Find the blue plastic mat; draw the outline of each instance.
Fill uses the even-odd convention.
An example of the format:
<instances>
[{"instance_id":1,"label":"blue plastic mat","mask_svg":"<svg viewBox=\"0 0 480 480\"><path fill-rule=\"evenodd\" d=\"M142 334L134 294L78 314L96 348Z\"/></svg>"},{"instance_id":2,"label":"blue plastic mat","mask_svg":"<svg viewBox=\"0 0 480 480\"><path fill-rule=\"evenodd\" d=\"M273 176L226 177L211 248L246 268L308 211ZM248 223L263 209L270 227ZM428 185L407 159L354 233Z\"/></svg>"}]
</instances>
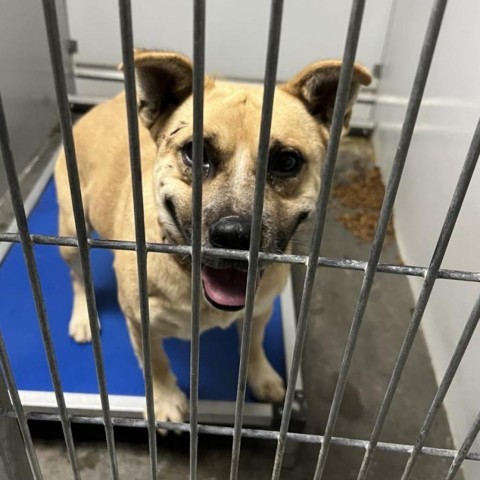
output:
<instances>
[{"instance_id":1,"label":"blue plastic mat","mask_svg":"<svg viewBox=\"0 0 480 480\"><path fill-rule=\"evenodd\" d=\"M22 390L41 391L53 391L52 385L21 247L17 244L12 247L0 266L0 326L7 348L18 388ZM79 345L68 336L68 324L72 303L72 295L69 274L56 246L37 246L35 252L63 388L65 392L86 393L98 393L98 388L91 344ZM144 384L142 375L131 346L125 322L117 302L115 279L112 266L112 253L106 250L91 249L93 275L101 326L101 340L109 394L144 396ZM239 359L236 326L232 325L228 330L212 329L201 335L200 350L199 399L235 401ZM54 184L50 181L29 218L29 226L32 234L57 235L57 205ZM273 316L267 327L265 346L267 355L277 371L285 378L285 366L280 304L277 298ZM190 342L169 338L164 344L180 386L188 395ZM247 392L247 401L253 401L251 394Z\"/></svg>"}]
</instances>

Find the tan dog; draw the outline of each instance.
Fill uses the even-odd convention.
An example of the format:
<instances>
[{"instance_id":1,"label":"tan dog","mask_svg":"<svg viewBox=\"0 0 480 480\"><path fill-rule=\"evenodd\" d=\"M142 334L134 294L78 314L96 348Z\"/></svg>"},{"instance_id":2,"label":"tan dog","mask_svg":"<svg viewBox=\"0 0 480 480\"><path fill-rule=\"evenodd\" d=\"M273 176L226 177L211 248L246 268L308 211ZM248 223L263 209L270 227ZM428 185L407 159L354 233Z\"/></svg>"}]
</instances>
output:
<instances>
[{"instance_id":1,"label":"tan dog","mask_svg":"<svg viewBox=\"0 0 480 480\"><path fill-rule=\"evenodd\" d=\"M183 56L172 52L135 51L139 115L143 123L140 133L147 241L174 244L189 244L191 239L192 63ZM261 251L282 253L288 251L290 239L298 226L313 211L319 190L321 166L326 147L341 63L333 60L313 63L276 90L272 126L261 243ZM263 92L261 87L222 82L205 77L204 134L203 228L202 245L207 246L248 250ZM95 108L79 121L74 130L83 201L89 230L95 229L103 239L134 240L133 208L124 94ZM148 294L151 324L153 383L157 420L183 421L187 409L186 398L178 387L161 344L164 337L190 338L190 260L173 255L150 253L148 257ZM283 381L267 360L262 345L265 326L271 314L273 300L283 289L290 269L284 264L260 264L261 273L256 296L248 381L256 397L268 401L281 401L284 395ZM216 326L225 327L242 318L245 296L247 263L205 257L202 269L201 331ZM114 254L114 266L118 284L119 301L127 322L133 346L141 365L142 359L136 252L116 250ZM82 273L77 249L61 246L61 254L70 267L75 301L68 332L78 343L91 340ZM60 208L59 223L60 235L75 236L75 231L65 161L62 153L56 167L55 176ZM357 65L354 72L347 112L344 124L347 130L352 108L360 84L368 85L372 77L365 68Z\"/></svg>"}]
</instances>

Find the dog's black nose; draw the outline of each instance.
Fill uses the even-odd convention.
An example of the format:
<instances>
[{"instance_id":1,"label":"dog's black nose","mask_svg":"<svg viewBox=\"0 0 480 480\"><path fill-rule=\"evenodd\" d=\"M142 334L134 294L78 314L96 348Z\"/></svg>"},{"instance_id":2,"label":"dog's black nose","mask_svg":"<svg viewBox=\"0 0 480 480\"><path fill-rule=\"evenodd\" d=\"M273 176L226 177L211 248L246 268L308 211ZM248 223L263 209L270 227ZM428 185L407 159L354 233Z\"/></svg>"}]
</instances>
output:
<instances>
[{"instance_id":1,"label":"dog's black nose","mask_svg":"<svg viewBox=\"0 0 480 480\"><path fill-rule=\"evenodd\" d=\"M250 240L251 219L247 218L242 218L238 216L228 216L222 218L212 225L210 226L209 231L210 242L213 247L234 249L241 250L249 250Z\"/></svg>"}]
</instances>

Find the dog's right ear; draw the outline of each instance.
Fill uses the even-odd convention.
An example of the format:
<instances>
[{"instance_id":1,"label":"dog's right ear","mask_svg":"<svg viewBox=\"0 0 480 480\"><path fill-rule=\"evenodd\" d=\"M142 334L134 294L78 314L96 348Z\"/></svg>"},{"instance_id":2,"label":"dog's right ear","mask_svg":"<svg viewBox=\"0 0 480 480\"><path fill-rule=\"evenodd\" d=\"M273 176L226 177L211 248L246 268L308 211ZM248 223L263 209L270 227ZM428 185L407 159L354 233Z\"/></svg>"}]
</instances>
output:
<instances>
[{"instance_id":1,"label":"dog's right ear","mask_svg":"<svg viewBox=\"0 0 480 480\"><path fill-rule=\"evenodd\" d=\"M193 70L191 62L188 58L175 52L159 51L135 50L134 59L136 74L138 109L139 115L144 125L149 128L162 116L167 116L192 93L192 76Z\"/></svg>"}]
</instances>

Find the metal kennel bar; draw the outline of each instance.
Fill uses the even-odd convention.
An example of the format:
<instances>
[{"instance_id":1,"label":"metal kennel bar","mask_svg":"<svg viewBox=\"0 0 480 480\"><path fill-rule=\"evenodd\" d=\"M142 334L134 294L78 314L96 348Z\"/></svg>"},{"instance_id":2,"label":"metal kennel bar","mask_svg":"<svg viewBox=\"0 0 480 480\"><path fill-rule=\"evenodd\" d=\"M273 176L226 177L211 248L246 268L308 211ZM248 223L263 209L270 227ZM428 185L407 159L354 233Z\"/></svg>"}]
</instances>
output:
<instances>
[{"instance_id":1,"label":"metal kennel bar","mask_svg":"<svg viewBox=\"0 0 480 480\"><path fill-rule=\"evenodd\" d=\"M456 455L446 475L445 480L452 480L458 472L463 462L467 457L469 451L473 443L477 437L480 431L480 412L479 412L468 433L464 441Z\"/></svg>"},{"instance_id":2,"label":"metal kennel bar","mask_svg":"<svg viewBox=\"0 0 480 480\"><path fill-rule=\"evenodd\" d=\"M20 463L20 469L29 472L28 479L42 480L43 478L31 435L28 427L27 418L23 408L16 383L10 363L3 336L0 331L0 361L1 369L5 378L5 383L0 377L0 404L3 411L2 414L6 415L10 412L8 407L10 407L19 428L21 435L20 439L23 443L25 449L26 459L24 459L21 451L11 451L16 463ZM8 465L8 461L6 449L18 446L11 434L8 438L9 446L4 446L0 441L0 455L2 458L6 475L11 475L7 478L13 478L12 471L16 467ZM62 416L58 414L58 421L62 422ZM9 432L1 432L7 437Z\"/></svg>"},{"instance_id":3,"label":"metal kennel bar","mask_svg":"<svg viewBox=\"0 0 480 480\"><path fill-rule=\"evenodd\" d=\"M205 28L206 6L205 0L194 0L194 22L193 29L194 37L193 60L193 103L194 107L192 149L192 185L193 189L192 196L192 270L191 274L192 284L191 299L192 305L191 326L190 392L190 480L197 480L198 454L198 402L199 378L200 306L201 284L202 198L203 162L203 114L205 61Z\"/></svg>"},{"instance_id":4,"label":"metal kennel bar","mask_svg":"<svg viewBox=\"0 0 480 480\"><path fill-rule=\"evenodd\" d=\"M357 271L365 271L368 262L349 259L328 258L319 256L316 268L322 267L342 269ZM376 269L377 273L383 273L419 277L424 277L428 269L424 267L408 265L391 264L379 263ZM279 262L294 265L306 265L308 261L308 255L288 254L283 255L263 252L259 252L259 260L266 262ZM480 272L449 269L439 269L438 278L442 279L480 283ZM134 251L136 247L135 242L129 241L94 239L89 238L88 243L91 248L114 250L127 250ZM55 236L32 234L31 237L34 244L43 245L68 246L79 246L76 237ZM147 242L147 252L191 255L192 247L185 245L171 245ZM248 252L240 250L235 250L211 248L203 248L202 251L210 256L215 256L219 258L248 261ZM0 241L10 243L21 243L20 236L14 233L0 233Z\"/></svg>"},{"instance_id":5,"label":"metal kennel bar","mask_svg":"<svg viewBox=\"0 0 480 480\"><path fill-rule=\"evenodd\" d=\"M278 440L279 433L277 431L246 428L242 428L242 437L269 440ZM287 440L308 444L321 444L325 438L321 435L288 432ZM233 433L233 427L206 425L199 424L198 429L199 433L210 435L226 436L231 437ZM341 437L332 437L332 445L352 448L363 449L368 445L368 441ZM379 442L378 449L382 451L408 455L411 451L412 445L383 442ZM426 447L422 450L422 454L435 457L454 459L460 451L449 449ZM147 428L147 420L121 417L112 417L112 423L116 426L125 426L135 428ZM71 415L71 421L78 424L97 425L103 424L101 417ZM187 423L155 422L158 428L188 432L190 428ZM27 420L51 421L55 422L59 421L59 414L33 413L27 413ZM464 459L480 461L480 452L467 452ZM7 412L8 417L16 415Z\"/></svg>"},{"instance_id":6,"label":"metal kennel bar","mask_svg":"<svg viewBox=\"0 0 480 480\"><path fill-rule=\"evenodd\" d=\"M375 444L378 440L380 433L391 403L413 342L435 282L457 219L480 154L480 120L479 120L461 173L449 208L423 285L398 357L396 364L375 424L371 439L371 449L366 451L372 457L374 452ZM465 348L460 344L452 357L452 363L447 371L447 376L452 376L461 360L461 354L458 352ZM403 477L407 479L413 464L416 456L421 449L422 439L420 439L415 446ZM447 382L443 382L439 389L437 402L445 396L449 386ZM421 437L425 436L428 430L428 425L432 423L434 418L434 414L432 410L427 417L425 432L421 432ZM365 476L368 469L368 463L372 460L367 460L367 453L364 460ZM475 309L472 313L473 319L469 323L473 323L477 313Z\"/></svg>"},{"instance_id":7,"label":"metal kennel bar","mask_svg":"<svg viewBox=\"0 0 480 480\"><path fill-rule=\"evenodd\" d=\"M147 265L147 256L142 183L142 177L137 109L137 101L135 81L135 70L133 56L133 38L130 0L119 0L119 8L121 32L123 65L125 77L125 93L128 127L128 134L130 153L131 177L135 230L135 240L136 248L140 314L141 322L142 350L148 425L149 451L150 455L151 479L155 480L157 473L157 449L153 389L150 332L150 320L148 298Z\"/></svg>"},{"instance_id":8,"label":"metal kennel bar","mask_svg":"<svg viewBox=\"0 0 480 480\"><path fill-rule=\"evenodd\" d=\"M397 149L382 205L366 271L351 326L345 349L335 391L330 410L325 431L326 440L322 444L317 463L314 479L318 480L322 479L330 445L330 438L333 434L347 382L348 375L360 329L363 319L382 249L398 188L407 156L427 79L447 1L448 0L437 0L433 6L422 48L399 140ZM359 479L366 475L367 463L371 457L371 450L376 439L372 433L372 445L367 448L363 464L359 473Z\"/></svg>"},{"instance_id":9,"label":"metal kennel bar","mask_svg":"<svg viewBox=\"0 0 480 480\"><path fill-rule=\"evenodd\" d=\"M425 440L445 397L480 319L480 295L474 306L414 445L379 442L379 437L435 282L439 278L480 283L480 273L440 268L444 256L480 153L480 120L477 126L429 267L380 264L379 260L409 148L446 6L448 0L436 0L429 21L375 235L367 262L319 257L326 215L361 26L365 0L353 0L332 123L317 205L317 215L309 255L275 254L260 252L263 204L267 176L268 154L284 0L272 0L258 154L258 163L253 204L253 218L249 251L201 248L203 137L203 95L205 60L205 0L194 0L193 100L194 104L192 232L192 245L175 246L146 242L136 96L131 9L130 0L119 0L121 30L135 223L135 242L88 238L82 201L60 46L58 27L54 0L43 0L45 18L70 185L77 237L30 235L24 206L9 144L7 125L0 95L0 141L19 233L0 233L0 242L21 243L23 250L58 406L58 413L24 413L3 338L0 331L0 363L7 383L13 410L1 414L17 419L34 479L43 479L27 421L32 420L61 421L68 455L75 480L80 478L70 423L103 424L113 479L118 479L114 426L148 427L151 478L157 478L158 470L156 428L190 432L190 479L197 479L199 433L232 437L230 480L236 480L238 473L242 437L277 441L272 480L280 477L286 444L291 441L321 445L314 476L314 480L321 480L331 445L366 450L357 480L366 478L375 450L380 450L409 456L401 480L408 480L419 454L453 459L445 480L453 479L465 459L480 461L480 453L469 451L480 430L480 413L477 417L459 450L425 447ZM424 277L424 282L370 438L363 440L335 437L334 432L354 352L376 272ZM298 318L294 351L279 430L257 430L244 428L243 421L256 280L260 261L299 264L307 266ZM234 427L198 424L199 333L201 284L200 279L201 260L204 253L224 258L248 261L246 304L243 324ZM91 248L136 251L147 409L147 420L115 417L110 410L91 272L89 252ZM289 432L289 427L300 364L307 331L314 281L318 267L336 268L366 271L345 348L324 435ZM94 356L103 416L74 416L66 407L34 254L34 245L68 246L79 250L85 283L90 326L92 331ZM147 268L148 253L182 254L192 257L192 308L190 372L190 423L155 422L150 343Z\"/></svg>"},{"instance_id":10,"label":"metal kennel bar","mask_svg":"<svg viewBox=\"0 0 480 480\"><path fill-rule=\"evenodd\" d=\"M378 440L409 354L437 277L438 271L445 255L458 216L480 154L480 121L476 130L460 176L437 243L423 285L404 339L378 415L370 439L370 443L365 455L359 475L359 480L366 477Z\"/></svg>"},{"instance_id":11,"label":"metal kennel bar","mask_svg":"<svg viewBox=\"0 0 480 480\"><path fill-rule=\"evenodd\" d=\"M248 255L248 267L245 310L241 338L240 359L233 440L230 476L230 480L235 480L238 476L241 436L247 379L248 364L253 316L253 311L258 269L265 185L267 178L268 154L270 142L270 134L279 51L282 18L283 12L283 0L272 0L266 62L260 132L257 161L256 177L253 204L253 213L250 243Z\"/></svg>"},{"instance_id":12,"label":"metal kennel bar","mask_svg":"<svg viewBox=\"0 0 480 480\"><path fill-rule=\"evenodd\" d=\"M100 393L107 445L113 478L119 479L113 428L112 424L100 336L98 318L91 269L87 230L81 192L73 135L71 114L69 109L65 76L63 65L57 14L54 0L43 0L44 15L53 74L61 129L69 181L75 226L78 240L78 246L87 302L89 321L92 337L95 365Z\"/></svg>"},{"instance_id":13,"label":"metal kennel bar","mask_svg":"<svg viewBox=\"0 0 480 480\"><path fill-rule=\"evenodd\" d=\"M422 453L424 444L430 429L439 411L453 379L463 358L465 352L475 331L480 319L480 297L479 295L465 326L437 392L433 400L412 451L410 455L401 478L401 480L407 480L410 476L418 456Z\"/></svg>"},{"instance_id":14,"label":"metal kennel bar","mask_svg":"<svg viewBox=\"0 0 480 480\"><path fill-rule=\"evenodd\" d=\"M79 478L78 467L74 446L70 422L68 416L60 377L47 316L44 298L34 253L34 246L29 233L28 225L10 144L2 97L0 91L0 135L1 151L8 182L18 230L21 240L23 252L28 271L30 283L43 340L51 377L59 410L68 455L71 463L75 479ZM35 478L42 479L38 462L34 451L31 437L29 433L16 385L9 362L3 339L0 334L0 351L2 367L8 384L14 407L24 439L29 459Z\"/></svg>"},{"instance_id":15,"label":"metal kennel bar","mask_svg":"<svg viewBox=\"0 0 480 480\"><path fill-rule=\"evenodd\" d=\"M299 315L290 377L287 389L279 436L272 474L272 480L280 477L282 463L286 445L286 436L289 426L295 391L295 384L299 371L303 348L307 331L313 288L325 223L326 213L341 136L344 125L344 119L353 72L353 69L365 4L365 0L354 0L352 6L338 88L336 95L330 132L326 155L325 164L322 171L320 192L317 202L317 217L312 238L304 283Z\"/></svg>"}]
</instances>

